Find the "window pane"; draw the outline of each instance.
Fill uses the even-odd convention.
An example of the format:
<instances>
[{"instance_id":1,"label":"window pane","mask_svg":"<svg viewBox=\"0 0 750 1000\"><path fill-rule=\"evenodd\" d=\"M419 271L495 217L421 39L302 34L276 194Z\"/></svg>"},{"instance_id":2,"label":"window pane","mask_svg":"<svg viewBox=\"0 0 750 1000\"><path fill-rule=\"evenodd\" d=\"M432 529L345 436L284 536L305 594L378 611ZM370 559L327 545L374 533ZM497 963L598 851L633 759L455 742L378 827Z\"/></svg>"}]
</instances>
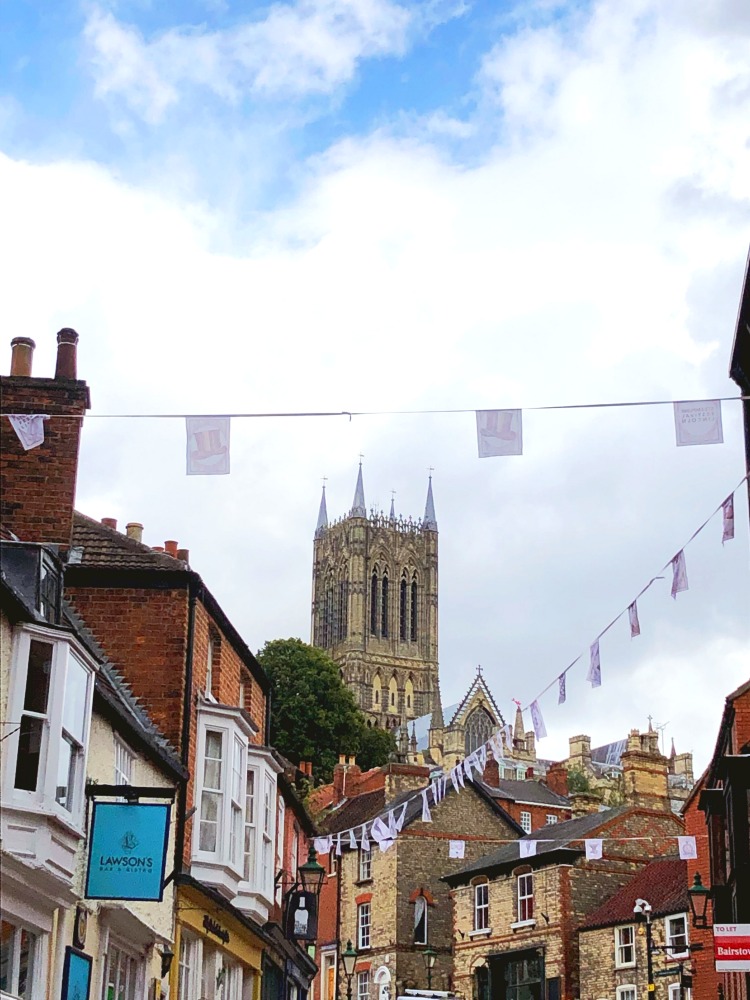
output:
<instances>
[{"instance_id":1,"label":"window pane","mask_svg":"<svg viewBox=\"0 0 750 1000\"><path fill-rule=\"evenodd\" d=\"M20 789L36 791L39 768L43 727L44 723L42 719L26 716L22 716L20 728L14 787Z\"/></svg>"},{"instance_id":2,"label":"window pane","mask_svg":"<svg viewBox=\"0 0 750 1000\"><path fill-rule=\"evenodd\" d=\"M71 810L72 804L77 753L75 748L69 739L64 736L60 740L58 746L58 766L56 788L56 801L65 808Z\"/></svg>"},{"instance_id":3,"label":"window pane","mask_svg":"<svg viewBox=\"0 0 750 1000\"><path fill-rule=\"evenodd\" d=\"M24 700L24 710L46 714L47 708L51 670L53 646L33 639L30 644L28 667Z\"/></svg>"},{"instance_id":4,"label":"window pane","mask_svg":"<svg viewBox=\"0 0 750 1000\"><path fill-rule=\"evenodd\" d=\"M36 936L23 928L20 933L19 964L18 997L23 998L31 997L33 983L33 969L34 949Z\"/></svg>"},{"instance_id":5,"label":"window pane","mask_svg":"<svg viewBox=\"0 0 750 1000\"><path fill-rule=\"evenodd\" d=\"M201 816L199 842L199 849L203 851L215 852L217 848L219 818L221 798L220 794L204 790L201 797Z\"/></svg>"},{"instance_id":6,"label":"window pane","mask_svg":"<svg viewBox=\"0 0 750 1000\"><path fill-rule=\"evenodd\" d=\"M0 989L6 991L10 991L11 985L11 973L13 962L13 954L14 936L17 929L10 923L4 920L1 925L0 938Z\"/></svg>"},{"instance_id":7,"label":"window pane","mask_svg":"<svg viewBox=\"0 0 750 1000\"><path fill-rule=\"evenodd\" d=\"M207 729L206 736L203 783L204 787L220 791L222 784L222 733Z\"/></svg>"},{"instance_id":8,"label":"window pane","mask_svg":"<svg viewBox=\"0 0 750 1000\"><path fill-rule=\"evenodd\" d=\"M84 732L87 703L87 697L88 671L77 657L72 652L69 656L66 676L63 713L63 728L81 744L84 742Z\"/></svg>"}]
</instances>

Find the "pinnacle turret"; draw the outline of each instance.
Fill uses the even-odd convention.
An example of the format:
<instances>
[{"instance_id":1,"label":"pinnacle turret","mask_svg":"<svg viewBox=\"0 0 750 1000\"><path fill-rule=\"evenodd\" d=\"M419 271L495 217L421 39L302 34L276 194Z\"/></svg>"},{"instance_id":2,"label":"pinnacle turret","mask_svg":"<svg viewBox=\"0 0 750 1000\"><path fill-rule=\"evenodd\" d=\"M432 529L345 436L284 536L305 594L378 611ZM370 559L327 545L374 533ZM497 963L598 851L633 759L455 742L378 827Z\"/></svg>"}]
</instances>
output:
<instances>
[{"instance_id":1,"label":"pinnacle turret","mask_svg":"<svg viewBox=\"0 0 750 1000\"><path fill-rule=\"evenodd\" d=\"M325 484L323 486L315 535L316 539L327 529L328 525L326 498L326 493Z\"/></svg>"},{"instance_id":2,"label":"pinnacle turret","mask_svg":"<svg viewBox=\"0 0 750 1000\"><path fill-rule=\"evenodd\" d=\"M427 529L437 531L438 529L436 518L432 487L432 477L430 473L428 484L428 488L424 515L423 520L423 526Z\"/></svg>"},{"instance_id":3,"label":"pinnacle turret","mask_svg":"<svg viewBox=\"0 0 750 1000\"><path fill-rule=\"evenodd\" d=\"M362 470L362 464L360 460L353 505L349 515L353 517L366 517L367 513L365 505Z\"/></svg>"}]
</instances>

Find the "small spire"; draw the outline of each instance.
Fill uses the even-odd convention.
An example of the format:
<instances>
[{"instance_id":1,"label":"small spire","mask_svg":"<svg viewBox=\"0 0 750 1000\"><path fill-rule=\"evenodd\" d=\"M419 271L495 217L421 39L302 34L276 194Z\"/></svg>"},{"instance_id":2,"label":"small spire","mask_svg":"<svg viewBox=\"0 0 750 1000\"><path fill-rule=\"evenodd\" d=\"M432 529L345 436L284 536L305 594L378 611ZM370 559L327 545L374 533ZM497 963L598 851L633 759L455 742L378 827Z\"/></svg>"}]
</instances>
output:
<instances>
[{"instance_id":1,"label":"small spire","mask_svg":"<svg viewBox=\"0 0 750 1000\"><path fill-rule=\"evenodd\" d=\"M671 742L671 749L670 756L673 760L676 756L676 752L674 740L674 737L672 737Z\"/></svg>"},{"instance_id":2,"label":"small spire","mask_svg":"<svg viewBox=\"0 0 750 1000\"><path fill-rule=\"evenodd\" d=\"M438 530L435 511L432 487L432 479L431 470L429 475L427 496L423 521L423 525L426 529L436 531Z\"/></svg>"},{"instance_id":3,"label":"small spire","mask_svg":"<svg viewBox=\"0 0 750 1000\"><path fill-rule=\"evenodd\" d=\"M389 519L391 521L395 521L396 517L395 512L395 490L391 490L392 495L390 508Z\"/></svg>"},{"instance_id":4,"label":"small spire","mask_svg":"<svg viewBox=\"0 0 750 1000\"><path fill-rule=\"evenodd\" d=\"M361 455L360 460L357 480L353 504L352 508L350 512L350 516L357 517L367 517L364 494Z\"/></svg>"},{"instance_id":5,"label":"small spire","mask_svg":"<svg viewBox=\"0 0 750 1000\"><path fill-rule=\"evenodd\" d=\"M444 727L444 720L442 708L440 688L439 689L439 682L436 686L435 695L435 706L432 711L430 725L430 729L434 730L443 729Z\"/></svg>"},{"instance_id":6,"label":"small spire","mask_svg":"<svg viewBox=\"0 0 750 1000\"><path fill-rule=\"evenodd\" d=\"M325 481L322 488L322 494L320 504L318 517L315 534L316 538L320 537L327 528L328 524L326 498L326 492Z\"/></svg>"},{"instance_id":7,"label":"small spire","mask_svg":"<svg viewBox=\"0 0 750 1000\"><path fill-rule=\"evenodd\" d=\"M412 731L410 739L410 751L415 754L417 750L417 742L415 722L412 726Z\"/></svg>"},{"instance_id":8,"label":"small spire","mask_svg":"<svg viewBox=\"0 0 750 1000\"><path fill-rule=\"evenodd\" d=\"M514 729L514 740L524 740L525 734L522 710L521 707L520 702L516 701L517 708L516 709Z\"/></svg>"}]
</instances>

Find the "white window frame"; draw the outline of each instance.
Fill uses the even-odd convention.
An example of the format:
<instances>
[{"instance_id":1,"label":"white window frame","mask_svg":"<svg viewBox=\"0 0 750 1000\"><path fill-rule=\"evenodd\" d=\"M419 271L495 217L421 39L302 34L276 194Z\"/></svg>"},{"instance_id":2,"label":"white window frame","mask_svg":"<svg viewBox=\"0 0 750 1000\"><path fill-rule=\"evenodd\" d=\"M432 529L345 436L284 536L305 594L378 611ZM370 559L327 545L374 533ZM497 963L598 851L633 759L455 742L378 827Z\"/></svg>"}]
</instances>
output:
<instances>
[{"instance_id":1,"label":"white window frame","mask_svg":"<svg viewBox=\"0 0 750 1000\"><path fill-rule=\"evenodd\" d=\"M665 917L665 944L667 947L666 956L668 960L674 960L686 958L690 955L689 946L689 923L687 913L679 913ZM679 934L674 934L671 927L672 921L683 920L684 932ZM684 937L685 945L683 949L679 951L672 947L674 940L679 937Z\"/></svg>"},{"instance_id":2,"label":"white window frame","mask_svg":"<svg viewBox=\"0 0 750 1000\"><path fill-rule=\"evenodd\" d=\"M78 833L82 832L85 799L84 789L91 721L91 713L95 675L99 665L68 635L61 636L60 632L39 626L23 625L14 631L7 706L8 719L19 722L24 716L42 719L41 742L36 787L34 791L15 787L15 777L19 748L19 728L7 736L3 756L3 806L17 806L31 812L50 814L75 828ZM71 658L75 658L85 671L85 688L81 739L75 738L76 750L73 760L69 808L57 800L58 745L66 738L63 721L66 685ZM24 709L29 657L32 640L52 646L49 686L45 711L40 713Z\"/></svg>"},{"instance_id":3,"label":"white window frame","mask_svg":"<svg viewBox=\"0 0 750 1000\"><path fill-rule=\"evenodd\" d=\"M193 1000L198 994L197 970L200 965L200 943L197 938L181 929L178 962L178 977L177 1000Z\"/></svg>"},{"instance_id":4,"label":"white window frame","mask_svg":"<svg viewBox=\"0 0 750 1000\"><path fill-rule=\"evenodd\" d=\"M26 990L26 1000L40 1000L46 994L43 988L44 983L46 960L46 935L28 926L22 921L18 921L12 915L3 913L3 922L13 927L9 969L10 973L9 991L1 993L3 997L18 996L20 968L20 945L21 935L25 933L33 937L33 941L30 951L30 975L27 971Z\"/></svg>"},{"instance_id":5,"label":"white window frame","mask_svg":"<svg viewBox=\"0 0 750 1000\"><path fill-rule=\"evenodd\" d=\"M520 824L525 833L527 834L532 832L532 815L530 811L526 810L521 810L520 815Z\"/></svg>"},{"instance_id":6,"label":"white window frame","mask_svg":"<svg viewBox=\"0 0 750 1000\"><path fill-rule=\"evenodd\" d=\"M620 926L614 928L615 948L615 969L634 967L636 965L635 934L635 924ZM629 949L632 957L628 960L623 955L625 949ZM622 940L627 936L630 940Z\"/></svg>"},{"instance_id":7,"label":"white window frame","mask_svg":"<svg viewBox=\"0 0 750 1000\"><path fill-rule=\"evenodd\" d=\"M527 872L517 876L517 923L526 923L535 922L534 912L535 908L534 893L534 882L533 873ZM524 909L530 908L531 913L524 915Z\"/></svg>"},{"instance_id":8,"label":"white window frame","mask_svg":"<svg viewBox=\"0 0 750 1000\"><path fill-rule=\"evenodd\" d=\"M133 772L136 755L124 741L119 736L115 734L114 739L115 762L114 763L114 784L118 786L123 785L133 785Z\"/></svg>"},{"instance_id":9,"label":"white window frame","mask_svg":"<svg viewBox=\"0 0 750 1000\"><path fill-rule=\"evenodd\" d=\"M276 841L276 849L275 853L276 857L275 866L277 872L284 868L285 817L285 803L282 796L278 794L277 798ZM276 902L281 906L283 890L282 880L280 880L276 886ZM292 876L296 878L297 870L295 865L292 871Z\"/></svg>"},{"instance_id":10,"label":"white window frame","mask_svg":"<svg viewBox=\"0 0 750 1000\"><path fill-rule=\"evenodd\" d=\"M638 1000L638 990L636 985L632 984L624 984L616 988L616 1000Z\"/></svg>"},{"instance_id":11,"label":"white window frame","mask_svg":"<svg viewBox=\"0 0 750 1000\"><path fill-rule=\"evenodd\" d=\"M692 1000L692 992L691 988L682 989L680 983L670 983L668 987L668 1000Z\"/></svg>"},{"instance_id":12,"label":"white window frame","mask_svg":"<svg viewBox=\"0 0 750 1000\"><path fill-rule=\"evenodd\" d=\"M125 1000L139 1000L145 994L146 968L146 963L143 955L121 938L110 933L107 936L106 952L103 957L100 1000L107 1000L107 989L113 949L117 951L119 956L132 962L133 977L127 979L125 985L129 985L131 989L121 992ZM115 988L114 996L119 996L118 988Z\"/></svg>"},{"instance_id":13,"label":"white window frame","mask_svg":"<svg viewBox=\"0 0 750 1000\"><path fill-rule=\"evenodd\" d=\"M489 881L478 882L474 886L473 929L476 931L485 931L489 929Z\"/></svg>"},{"instance_id":14,"label":"white window frame","mask_svg":"<svg viewBox=\"0 0 750 1000\"><path fill-rule=\"evenodd\" d=\"M371 948L372 915L371 906L371 902L367 901L359 904L357 907L357 946L358 950L366 950Z\"/></svg>"},{"instance_id":15,"label":"white window frame","mask_svg":"<svg viewBox=\"0 0 750 1000\"><path fill-rule=\"evenodd\" d=\"M428 905L427 900L422 894L416 897L414 904L414 929L413 940L415 945L427 945L429 940L428 911ZM418 938L417 933L418 925L422 915L424 919L423 930L422 936Z\"/></svg>"},{"instance_id":16,"label":"white window frame","mask_svg":"<svg viewBox=\"0 0 750 1000\"><path fill-rule=\"evenodd\" d=\"M558 823L559 819L558 814L546 814L546 825L554 825Z\"/></svg>"},{"instance_id":17,"label":"white window frame","mask_svg":"<svg viewBox=\"0 0 750 1000\"><path fill-rule=\"evenodd\" d=\"M369 970L362 970L357 973L357 983L356 1000L366 1000L369 998L370 980L370 974Z\"/></svg>"},{"instance_id":18,"label":"white window frame","mask_svg":"<svg viewBox=\"0 0 750 1000\"><path fill-rule=\"evenodd\" d=\"M366 851L360 848L358 858L358 869L359 881L363 882L372 880L372 849Z\"/></svg>"}]
</instances>

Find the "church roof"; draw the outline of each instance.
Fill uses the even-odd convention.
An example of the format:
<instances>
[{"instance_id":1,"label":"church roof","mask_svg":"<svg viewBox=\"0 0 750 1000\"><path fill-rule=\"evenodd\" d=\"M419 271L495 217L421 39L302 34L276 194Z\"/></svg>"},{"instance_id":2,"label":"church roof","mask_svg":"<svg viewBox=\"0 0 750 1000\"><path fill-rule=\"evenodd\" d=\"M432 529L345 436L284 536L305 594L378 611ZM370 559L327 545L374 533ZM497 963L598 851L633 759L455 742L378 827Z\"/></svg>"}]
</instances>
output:
<instances>
[{"instance_id":1,"label":"church roof","mask_svg":"<svg viewBox=\"0 0 750 1000\"><path fill-rule=\"evenodd\" d=\"M481 693L487 699L489 707L493 713L497 722L498 726L504 722L502 714L498 708L490 691L481 673L480 667L471 685L463 699L453 713L448 709L445 713L448 726L454 725L460 721L460 717L469 706L477 693Z\"/></svg>"}]
</instances>

